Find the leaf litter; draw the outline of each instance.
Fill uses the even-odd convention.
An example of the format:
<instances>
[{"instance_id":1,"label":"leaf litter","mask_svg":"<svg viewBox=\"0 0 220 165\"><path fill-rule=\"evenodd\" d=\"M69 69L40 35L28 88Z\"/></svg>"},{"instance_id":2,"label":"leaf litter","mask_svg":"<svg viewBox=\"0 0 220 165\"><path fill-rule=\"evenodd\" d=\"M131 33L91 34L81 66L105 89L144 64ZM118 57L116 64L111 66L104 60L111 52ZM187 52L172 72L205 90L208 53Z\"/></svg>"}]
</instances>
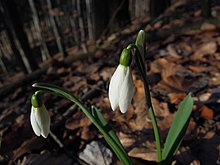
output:
<instances>
[{"instance_id":1,"label":"leaf litter","mask_svg":"<svg viewBox=\"0 0 220 165\"><path fill-rule=\"evenodd\" d=\"M147 53L146 60L147 72L149 79L153 103L155 110L161 135L162 142L164 142L170 126L174 118L178 106L189 91L193 92L194 101L195 101L194 109L190 123L181 147L178 151L173 164L215 164L220 161L220 129L219 125L220 113L219 109L220 101L220 54L219 50L220 42L220 35L215 24L204 22L199 29L184 30L184 33L178 34L173 33L164 39L158 39L147 44ZM107 147L108 147L102 136L85 116L78 108L67 101L50 95L46 95L44 100L52 119L52 126L51 130L56 137L49 136L48 140L35 137L30 125L29 117L30 113L30 97L34 91L31 87L32 81L27 86L19 88L0 101L0 110L1 153L0 162L6 164L44 164L49 161L54 162L61 162L66 161L68 165L74 162L80 164L87 164L78 158L79 153L83 151L90 142L99 141ZM50 66L44 76L34 82L42 81L55 84L67 88L78 97L82 98L88 106L97 105L119 137L129 154L137 164L155 163L156 159L156 147L151 124L146 105L142 83L134 64L132 64L132 69L136 90L130 109L126 114L120 114L119 110L113 111L111 110L108 98L108 85L113 72L118 64L120 52L118 48L126 46L136 38L134 34L130 33L129 37L122 39L117 35L107 38L105 43L111 42L111 49L101 50L97 51L95 55L90 57L86 60L77 61L67 66L62 66L57 62ZM175 26L182 25L191 19L190 15L196 16L194 24L201 19L201 13L197 10L184 13L186 17L179 19L172 18L167 22L162 20L151 25L147 25L144 30L148 33L157 30L167 30L171 29ZM173 13L168 10L163 17L169 17ZM126 33L131 32L134 28L127 27ZM118 163L114 155L113 157L113 163ZM58 145L58 141L63 144L63 148Z\"/></svg>"}]
</instances>

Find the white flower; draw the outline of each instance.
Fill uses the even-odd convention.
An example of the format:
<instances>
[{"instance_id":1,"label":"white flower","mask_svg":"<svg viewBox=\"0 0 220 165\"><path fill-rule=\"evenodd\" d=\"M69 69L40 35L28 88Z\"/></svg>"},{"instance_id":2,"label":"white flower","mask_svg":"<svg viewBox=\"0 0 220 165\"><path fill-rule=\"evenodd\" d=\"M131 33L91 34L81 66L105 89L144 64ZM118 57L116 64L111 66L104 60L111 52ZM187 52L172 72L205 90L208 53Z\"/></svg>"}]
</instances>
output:
<instances>
[{"instance_id":1,"label":"white flower","mask_svg":"<svg viewBox=\"0 0 220 165\"><path fill-rule=\"evenodd\" d=\"M114 110L119 106L121 113L126 113L131 103L134 93L135 90L133 81L131 73L129 66L124 66L120 64L119 64L111 79L109 87L109 96L111 107Z\"/></svg>"},{"instance_id":2,"label":"white flower","mask_svg":"<svg viewBox=\"0 0 220 165\"><path fill-rule=\"evenodd\" d=\"M42 135L45 139L48 135L50 130L50 117L46 108L43 103L41 106L42 107L36 108L32 106L31 111L30 119L31 123L34 133L38 136Z\"/></svg>"}]
</instances>

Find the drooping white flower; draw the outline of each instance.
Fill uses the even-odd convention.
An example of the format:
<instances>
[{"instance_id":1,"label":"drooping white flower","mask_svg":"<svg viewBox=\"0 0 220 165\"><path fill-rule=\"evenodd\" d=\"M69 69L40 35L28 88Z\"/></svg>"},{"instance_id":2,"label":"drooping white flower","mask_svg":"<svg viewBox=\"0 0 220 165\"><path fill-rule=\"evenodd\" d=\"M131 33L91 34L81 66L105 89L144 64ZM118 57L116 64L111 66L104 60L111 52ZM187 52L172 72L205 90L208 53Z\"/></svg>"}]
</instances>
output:
<instances>
[{"instance_id":1,"label":"drooping white flower","mask_svg":"<svg viewBox=\"0 0 220 165\"><path fill-rule=\"evenodd\" d=\"M114 110L119 106L121 113L126 113L131 103L134 93L135 90L133 81L131 73L130 68L129 66L124 66L120 64L119 64L111 79L109 87L109 96L111 107Z\"/></svg>"},{"instance_id":2,"label":"drooping white flower","mask_svg":"<svg viewBox=\"0 0 220 165\"><path fill-rule=\"evenodd\" d=\"M121 112L122 113L126 113L131 103L131 101L133 97L135 89L131 73L130 69L130 65L132 60L131 52L130 49L125 48L122 52L120 58L120 63L117 68L112 77L110 81L109 90L109 98L111 106L111 107L114 111L118 106Z\"/></svg>"},{"instance_id":3,"label":"drooping white flower","mask_svg":"<svg viewBox=\"0 0 220 165\"><path fill-rule=\"evenodd\" d=\"M30 119L31 123L34 133L38 136L42 135L45 138L47 138L48 135L50 130L50 117L46 108L43 103L39 108L34 108L36 107L32 106L31 111Z\"/></svg>"}]
</instances>

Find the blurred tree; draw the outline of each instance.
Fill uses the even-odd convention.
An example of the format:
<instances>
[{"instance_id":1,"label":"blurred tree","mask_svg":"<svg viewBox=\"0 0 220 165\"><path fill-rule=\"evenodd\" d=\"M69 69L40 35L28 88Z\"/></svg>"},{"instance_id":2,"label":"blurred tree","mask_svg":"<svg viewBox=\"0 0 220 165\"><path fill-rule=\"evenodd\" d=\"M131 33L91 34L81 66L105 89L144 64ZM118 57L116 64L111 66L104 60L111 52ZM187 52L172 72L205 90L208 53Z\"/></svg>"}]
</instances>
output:
<instances>
[{"instance_id":1,"label":"blurred tree","mask_svg":"<svg viewBox=\"0 0 220 165\"><path fill-rule=\"evenodd\" d=\"M42 56L42 60L44 61L50 58L50 54L46 44L45 38L43 36L42 31L40 26L40 22L38 16L37 10L34 3L34 0L30 0L28 1L32 12L32 16L35 28L36 28L36 34L37 34L40 45L40 48Z\"/></svg>"},{"instance_id":2,"label":"blurred tree","mask_svg":"<svg viewBox=\"0 0 220 165\"><path fill-rule=\"evenodd\" d=\"M202 0L201 2L202 14L203 18L207 18L211 17L211 0Z\"/></svg>"},{"instance_id":3,"label":"blurred tree","mask_svg":"<svg viewBox=\"0 0 220 165\"><path fill-rule=\"evenodd\" d=\"M14 0L1 0L0 3L1 3L3 16L6 27L7 32L8 32L9 39L11 43L12 48L17 59L23 69L25 73L30 73L38 68L38 66L33 57L32 56L32 52L29 46L29 45L26 34L23 29L22 23L21 22L19 18L19 15L17 10L16 5L14 2ZM18 40L23 52L24 52L24 56L21 55L21 52L19 52L16 46L16 38Z\"/></svg>"},{"instance_id":4,"label":"blurred tree","mask_svg":"<svg viewBox=\"0 0 220 165\"><path fill-rule=\"evenodd\" d=\"M95 39L96 39L101 35L103 31L106 27L108 23L109 17L108 19L108 14L106 10L107 8L108 10L108 5L107 3L103 3L103 0L94 0L93 3L94 8L93 12L94 28Z\"/></svg>"},{"instance_id":5,"label":"blurred tree","mask_svg":"<svg viewBox=\"0 0 220 165\"><path fill-rule=\"evenodd\" d=\"M94 0L93 2L94 10L94 16L93 14L94 22L95 37L96 39L102 35L103 35L108 32L112 33L111 32L119 30L119 27L122 27L128 24L130 24L131 18L130 20L129 5L129 0L108 0L107 3L103 3L103 1L101 0Z\"/></svg>"},{"instance_id":6,"label":"blurred tree","mask_svg":"<svg viewBox=\"0 0 220 165\"><path fill-rule=\"evenodd\" d=\"M47 3L49 11L50 21L52 25L52 27L55 37L59 52L61 52L65 58L68 55L65 49L65 46L61 39L62 37L62 36L59 30L57 22L54 16L53 14L52 16L52 12L53 8L52 5L51 0L47 0Z\"/></svg>"},{"instance_id":7,"label":"blurred tree","mask_svg":"<svg viewBox=\"0 0 220 165\"><path fill-rule=\"evenodd\" d=\"M150 14L151 18L155 18L157 17L165 11L165 9L171 5L171 0L150 0Z\"/></svg>"},{"instance_id":8,"label":"blurred tree","mask_svg":"<svg viewBox=\"0 0 220 165\"><path fill-rule=\"evenodd\" d=\"M111 28L114 32L114 30L118 30L119 28L129 24L131 23L129 8L129 0L109 0L108 2L108 6L110 21L109 21L111 25ZM110 31L111 33L111 30Z\"/></svg>"},{"instance_id":9,"label":"blurred tree","mask_svg":"<svg viewBox=\"0 0 220 165\"><path fill-rule=\"evenodd\" d=\"M28 72L22 59L21 55L16 46L15 39L15 37L12 31L11 30L10 26L11 26L10 22L6 19L4 18L7 18L7 14L3 9L2 1L0 1L0 6L1 4L0 11L0 16L3 24L5 25L4 28L6 30L7 36L8 36L11 48L17 61L17 62L21 68L24 73L28 73ZM4 16L3 14L4 12Z\"/></svg>"}]
</instances>

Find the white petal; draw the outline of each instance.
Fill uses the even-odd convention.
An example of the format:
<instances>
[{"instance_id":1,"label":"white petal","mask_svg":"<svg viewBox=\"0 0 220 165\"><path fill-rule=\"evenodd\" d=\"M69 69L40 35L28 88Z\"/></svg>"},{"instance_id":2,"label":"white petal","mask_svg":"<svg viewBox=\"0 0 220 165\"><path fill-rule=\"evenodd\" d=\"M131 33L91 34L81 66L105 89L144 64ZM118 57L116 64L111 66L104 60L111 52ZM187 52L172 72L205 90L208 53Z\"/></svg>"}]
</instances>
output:
<instances>
[{"instance_id":1,"label":"white petal","mask_svg":"<svg viewBox=\"0 0 220 165\"><path fill-rule=\"evenodd\" d=\"M35 115L35 111L38 111L36 107L35 109L32 105L30 119L32 128L33 128L34 133L38 136L40 136L41 132L41 130L36 120Z\"/></svg>"},{"instance_id":2,"label":"white petal","mask_svg":"<svg viewBox=\"0 0 220 165\"><path fill-rule=\"evenodd\" d=\"M41 134L45 139L48 135L50 130L50 117L46 108L44 105L44 104L39 108L38 109L35 114L36 120L38 124L41 129Z\"/></svg>"},{"instance_id":3,"label":"white petal","mask_svg":"<svg viewBox=\"0 0 220 165\"><path fill-rule=\"evenodd\" d=\"M114 110L118 107L119 103L119 95L121 88L126 72L126 67L125 67L121 65L119 65L113 75L110 81L109 90L109 96L111 107Z\"/></svg>"},{"instance_id":4,"label":"white petal","mask_svg":"<svg viewBox=\"0 0 220 165\"><path fill-rule=\"evenodd\" d=\"M127 69L126 75L123 82L120 93L119 102L119 106L121 113L123 113L127 112L128 109L131 103L131 101L133 97L135 89L131 73L129 66Z\"/></svg>"}]
</instances>

